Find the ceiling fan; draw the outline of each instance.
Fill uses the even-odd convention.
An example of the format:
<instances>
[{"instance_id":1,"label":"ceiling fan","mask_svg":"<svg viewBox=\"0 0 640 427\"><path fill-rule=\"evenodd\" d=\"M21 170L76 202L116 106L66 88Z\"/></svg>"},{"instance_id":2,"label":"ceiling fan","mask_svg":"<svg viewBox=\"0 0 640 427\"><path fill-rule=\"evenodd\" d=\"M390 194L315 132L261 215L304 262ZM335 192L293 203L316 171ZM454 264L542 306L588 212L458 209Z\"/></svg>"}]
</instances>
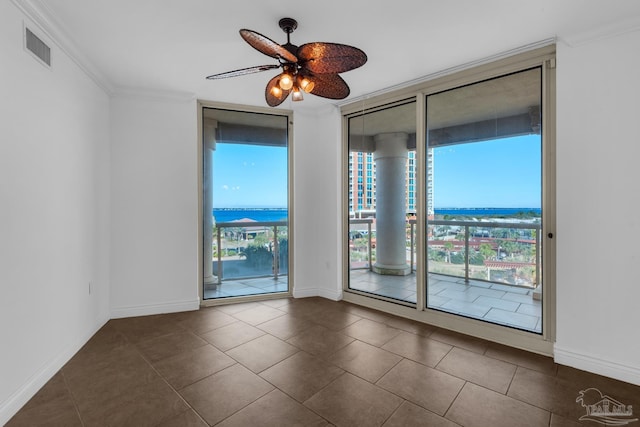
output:
<instances>
[{"instance_id":1,"label":"ceiling fan","mask_svg":"<svg viewBox=\"0 0 640 427\"><path fill-rule=\"evenodd\" d=\"M299 47L290 43L290 35L297 27L297 21L291 18L284 18L279 21L279 26L287 35L287 43L281 45L261 34L244 28L239 31L242 38L253 47L264 54L277 59L280 64L270 64L251 67L210 75L206 79L220 79L282 68L282 72L269 81L265 90L265 96L267 104L272 107L279 106L292 92L292 101L299 101L303 99L302 91L322 97L332 99L344 99L349 95L350 90L347 84L338 74L360 67L367 61L367 56L362 50L348 45L333 43L315 42L303 44Z\"/></svg>"}]
</instances>

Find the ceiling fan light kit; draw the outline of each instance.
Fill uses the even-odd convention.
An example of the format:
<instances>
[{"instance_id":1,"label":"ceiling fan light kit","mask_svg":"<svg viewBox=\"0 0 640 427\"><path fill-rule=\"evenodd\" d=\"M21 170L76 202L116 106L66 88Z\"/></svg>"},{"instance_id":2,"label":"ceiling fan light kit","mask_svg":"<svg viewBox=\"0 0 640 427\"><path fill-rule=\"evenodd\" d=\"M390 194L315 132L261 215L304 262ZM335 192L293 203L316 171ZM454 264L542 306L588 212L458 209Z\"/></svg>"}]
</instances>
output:
<instances>
[{"instance_id":1,"label":"ceiling fan light kit","mask_svg":"<svg viewBox=\"0 0 640 427\"><path fill-rule=\"evenodd\" d=\"M281 45L261 34L251 30L241 29L240 34L243 39L257 50L266 55L278 60L279 64L271 64L252 67L211 75L206 79L221 79L275 69L282 68L282 72L269 81L265 90L265 98L268 105L274 107L281 104L292 92L292 101L303 101L303 92L330 99L345 99L351 91L339 74L362 66L367 60L366 54L360 49L343 44L316 42L304 44L299 47L290 43L290 35L297 27L297 22L291 18L284 18L279 21L279 26L287 35L287 43Z\"/></svg>"}]
</instances>

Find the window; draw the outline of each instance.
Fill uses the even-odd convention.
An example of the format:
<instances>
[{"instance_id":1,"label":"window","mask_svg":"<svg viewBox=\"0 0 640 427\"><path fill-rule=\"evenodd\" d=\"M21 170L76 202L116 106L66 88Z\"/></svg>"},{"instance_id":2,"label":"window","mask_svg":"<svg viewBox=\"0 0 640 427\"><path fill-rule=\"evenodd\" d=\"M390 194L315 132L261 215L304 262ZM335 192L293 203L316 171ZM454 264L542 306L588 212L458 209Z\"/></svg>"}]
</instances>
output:
<instances>
[{"instance_id":1,"label":"window","mask_svg":"<svg viewBox=\"0 0 640 427\"><path fill-rule=\"evenodd\" d=\"M201 104L200 112L202 143L202 283L201 294L203 300L213 301L225 299L275 295L289 292L289 279L288 275L290 247L289 206L289 115L272 114L271 110L242 111Z\"/></svg>"}]
</instances>

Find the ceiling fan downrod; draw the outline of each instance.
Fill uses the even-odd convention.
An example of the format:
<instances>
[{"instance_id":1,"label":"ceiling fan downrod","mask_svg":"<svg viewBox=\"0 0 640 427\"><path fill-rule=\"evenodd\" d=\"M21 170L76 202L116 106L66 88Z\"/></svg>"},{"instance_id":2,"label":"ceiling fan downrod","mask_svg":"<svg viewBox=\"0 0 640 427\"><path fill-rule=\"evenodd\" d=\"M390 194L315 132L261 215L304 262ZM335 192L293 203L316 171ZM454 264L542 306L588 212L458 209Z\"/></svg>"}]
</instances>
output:
<instances>
[{"instance_id":1,"label":"ceiling fan downrod","mask_svg":"<svg viewBox=\"0 0 640 427\"><path fill-rule=\"evenodd\" d=\"M280 19L279 24L280 28L287 34L287 45L290 45L290 34L296 29L298 24L296 20L292 18L284 18Z\"/></svg>"}]
</instances>

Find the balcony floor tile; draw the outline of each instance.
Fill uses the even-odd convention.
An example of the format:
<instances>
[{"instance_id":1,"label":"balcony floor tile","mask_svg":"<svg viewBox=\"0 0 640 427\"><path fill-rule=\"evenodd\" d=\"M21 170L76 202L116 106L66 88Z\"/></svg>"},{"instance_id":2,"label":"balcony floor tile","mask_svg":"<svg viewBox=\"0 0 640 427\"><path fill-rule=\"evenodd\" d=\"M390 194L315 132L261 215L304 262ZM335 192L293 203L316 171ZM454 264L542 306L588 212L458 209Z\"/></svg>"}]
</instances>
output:
<instances>
[{"instance_id":1,"label":"balcony floor tile","mask_svg":"<svg viewBox=\"0 0 640 427\"><path fill-rule=\"evenodd\" d=\"M428 289L428 307L452 313L539 333L541 329L541 303L533 299L531 289L523 288L476 280L471 280L466 284L462 278L430 273ZM417 295L415 291L416 273L406 276L384 276L365 270L351 270L350 275L350 288L415 304L417 300Z\"/></svg>"}]
</instances>

